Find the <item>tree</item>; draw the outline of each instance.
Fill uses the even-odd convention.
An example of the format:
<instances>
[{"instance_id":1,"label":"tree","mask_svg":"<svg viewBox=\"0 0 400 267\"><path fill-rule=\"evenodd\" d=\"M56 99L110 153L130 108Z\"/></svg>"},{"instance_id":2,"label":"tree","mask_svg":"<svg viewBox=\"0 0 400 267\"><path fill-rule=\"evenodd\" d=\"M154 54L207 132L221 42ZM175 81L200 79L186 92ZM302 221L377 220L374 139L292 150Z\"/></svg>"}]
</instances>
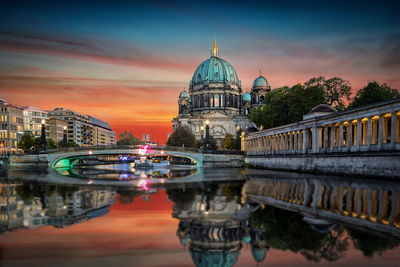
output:
<instances>
[{"instance_id":1,"label":"tree","mask_svg":"<svg viewBox=\"0 0 400 267\"><path fill-rule=\"evenodd\" d=\"M265 205L265 209L259 209L252 214L249 220L251 227L255 227L264 230L264 237L267 244L273 248L283 250L290 250L296 253L300 252L307 260L319 262L322 258L329 261L334 261L343 256L348 247L348 241L342 228L337 227L327 233L320 233L313 230L310 225L303 220L303 216L297 213Z\"/></svg>"},{"instance_id":2,"label":"tree","mask_svg":"<svg viewBox=\"0 0 400 267\"><path fill-rule=\"evenodd\" d=\"M29 133L24 133L18 143L18 148L24 150L25 152L29 151L38 150L39 148L33 135Z\"/></svg>"},{"instance_id":3,"label":"tree","mask_svg":"<svg viewBox=\"0 0 400 267\"><path fill-rule=\"evenodd\" d=\"M349 82L338 77L334 77L330 79L325 81L325 87L326 99L327 103L337 110L339 111L343 111L346 107L345 100L350 101L351 89L351 85Z\"/></svg>"},{"instance_id":4,"label":"tree","mask_svg":"<svg viewBox=\"0 0 400 267\"><path fill-rule=\"evenodd\" d=\"M267 93L265 100L266 104L259 108L251 109L249 117L258 127L262 125L264 129L280 126L302 120L302 116L310 111L315 106L322 103L326 103L323 87L310 83L306 86L298 84L290 88L288 87L283 87L275 89Z\"/></svg>"},{"instance_id":5,"label":"tree","mask_svg":"<svg viewBox=\"0 0 400 267\"><path fill-rule=\"evenodd\" d=\"M50 139L47 139L47 145L48 149L54 149L58 147L56 142L52 139L48 138Z\"/></svg>"},{"instance_id":6,"label":"tree","mask_svg":"<svg viewBox=\"0 0 400 267\"><path fill-rule=\"evenodd\" d=\"M340 111L344 110L346 106L345 100L349 101L351 93L351 84L347 81L339 77L334 77L327 80L322 76L314 78L316 77L310 79L304 83L305 88L313 88L324 92L325 103Z\"/></svg>"},{"instance_id":7,"label":"tree","mask_svg":"<svg viewBox=\"0 0 400 267\"><path fill-rule=\"evenodd\" d=\"M134 136L132 132L126 131L124 131L118 135L118 138L117 145L139 145L143 143L138 139L138 138Z\"/></svg>"},{"instance_id":8,"label":"tree","mask_svg":"<svg viewBox=\"0 0 400 267\"><path fill-rule=\"evenodd\" d=\"M187 126L179 126L173 133L169 138L167 142L168 147L169 146L174 146L183 147L181 146L188 147L197 147L197 143L194 135Z\"/></svg>"},{"instance_id":9,"label":"tree","mask_svg":"<svg viewBox=\"0 0 400 267\"><path fill-rule=\"evenodd\" d=\"M381 85L375 81L369 83L363 88L357 91L356 95L352 100L348 107L349 109L354 108L360 106L366 105L381 101L388 100L393 98L400 97L399 90L391 88L385 83Z\"/></svg>"},{"instance_id":10,"label":"tree","mask_svg":"<svg viewBox=\"0 0 400 267\"><path fill-rule=\"evenodd\" d=\"M365 257L372 257L376 254L381 255L385 250L392 249L399 246L399 242L392 239L388 239L380 237L368 235L369 234L359 231L353 230L349 230L348 232L354 244L354 247L362 252Z\"/></svg>"},{"instance_id":11,"label":"tree","mask_svg":"<svg viewBox=\"0 0 400 267\"><path fill-rule=\"evenodd\" d=\"M222 144L222 149L227 150L234 150L235 148L235 140L233 136L234 135L232 135L228 133L226 133L225 137Z\"/></svg>"},{"instance_id":12,"label":"tree","mask_svg":"<svg viewBox=\"0 0 400 267\"><path fill-rule=\"evenodd\" d=\"M129 204L135 201L133 200L144 193L142 192L144 191L130 190L121 190L117 191L117 192L119 196L118 197L119 201L123 204Z\"/></svg>"},{"instance_id":13,"label":"tree","mask_svg":"<svg viewBox=\"0 0 400 267\"><path fill-rule=\"evenodd\" d=\"M65 147L64 144L63 140L62 140L58 142L58 146L59 148L66 147L78 147L80 146L76 143L72 141L69 141Z\"/></svg>"}]
</instances>

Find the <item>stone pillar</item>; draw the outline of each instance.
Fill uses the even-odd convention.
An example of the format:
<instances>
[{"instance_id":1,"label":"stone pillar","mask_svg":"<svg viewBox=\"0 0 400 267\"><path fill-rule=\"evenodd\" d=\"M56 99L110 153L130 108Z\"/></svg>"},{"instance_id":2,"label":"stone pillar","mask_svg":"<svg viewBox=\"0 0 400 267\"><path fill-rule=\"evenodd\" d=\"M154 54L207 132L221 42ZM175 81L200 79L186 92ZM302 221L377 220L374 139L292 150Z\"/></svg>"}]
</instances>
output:
<instances>
[{"instance_id":1,"label":"stone pillar","mask_svg":"<svg viewBox=\"0 0 400 267\"><path fill-rule=\"evenodd\" d=\"M342 152L342 148L343 132L343 123L339 122L339 128L338 147L339 152Z\"/></svg>"},{"instance_id":2,"label":"stone pillar","mask_svg":"<svg viewBox=\"0 0 400 267\"><path fill-rule=\"evenodd\" d=\"M329 151L328 150L328 126L324 126L323 129L323 147L325 152Z\"/></svg>"},{"instance_id":3,"label":"stone pillar","mask_svg":"<svg viewBox=\"0 0 400 267\"><path fill-rule=\"evenodd\" d=\"M348 134L347 139L348 145L349 151L348 149L349 153L351 151L352 141L352 124L351 120L349 120L348 125L348 132L347 130Z\"/></svg>"},{"instance_id":4,"label":"stone pillar","mask_svg":"<svg viewBox=\"0 0 400 267\"><path fill-rule=\"evenodd\" d=\"M303 154L306 154L307 153L308 145L308 135L307 131L308 132L306 128L303 128Z\"/></svg>"},{"instance_id":5,"label":"stone pillar","mask_svg":"<svg viewBox=\"0 0 400 267\"><path fill-rule=\"evenodd\" d=\"M391 191L391 197L390 202L391 200L391 207L392 207L389 217L388 215L388 220L390 225L393 225L394 219L400 210L396 209L396 191L392 190L394 191Z\"/></svg>"},{"instance_id":6,"label":"stone pillar","mask_svg":"<svg viewBox=\"0 0 400 267\"><path fill-rule=\"evenodd\" d=\"M321 189L321 185L319 181L318 181L313 185L315 186L314 191L314 193L312 197L312 202L311 206L313 209L317 209L321 200L320 201Z\"/></svg>"},{"instance_id":7,"label":"stone pillar","mask_svg":"<svg viewBox=\"0 0 400 267\"><path fill-rule=\"evenodd\" d=\"M377 211L377 215L376 222L380 222L385 209L384 205L386 204L384 200L383 194L384 196L384 190L383 190L380 188L379 187L378 199L377 201L379 205L378 204Z\"/></svg>"},{"instance_id":8,"label":"stone pillar","mask_svg":"<svg viewBox=\"0 0 400 267\"><path fill-rule=\"evenodd\" d=\"M372 137L372 116L370 116L369 118L368 116L367 127L367 141L366 139L367 150L370 150L371 143Z\"/></svg>"},{"instance_id":9,"label":"stone pillar","mask_svg":"<svg viewBox=\"0 0 400 267\"><path fill-rule=\"evenodd\" d=\"M362 195L362 190L361 188L357 188L356 195L356 201L355 206L356 204L356 209L357 217L361 216L362 208L362 203L361 199Z\"/></svg>"},{"instance_id":10,"label":"stone pillar","mask_svg":"<svg viewBox=\"0 0 400 267\"><path fill-rule=\"evenodd\" d=\"M335 131L335 127L334 123L331 123L331 131L330 144L331 142L330 146L331 144L330 148L330 152L333 152L334 145L335 135L336 134Z\"/></svg>"},{"instance_id":11,"label":"stone pillar","mask_svg":"<svg viewBox=\"0 0 400 267\"><path fill-rule=\"evenodd\" d=\"M294 151L296 154L297 146L297 136L298 136L296 131L294 131Z\"/></svg>"},{"instance_id":12,"label":"stone pillar","mask_svg":"<svg viewBox=\"0 0 400 267\"><path fill-rule=\"evenodd\" d=\"M353 215L352 214L352 207L353 202L352 204L353 199L352 196L353 198L353 193L354 189L350 187L347 195L346 204L347 204L346 209L348 213L349 216Z\"/></svg>"},{"instance_id":13,"label":"stone pillar","mask_svg":"<svg viewBox=\"0 0 400 267\"><path fill-rule=\"evenodd\" d=\"M391 112L391 132L390 134L391 138L390 149L394 151L396 139L396 112Z\"/></svg>"},{"instance_id":14,"label":"stone pillar","mask_svg":"<svg viewBox=\"0 0 400 267\"><path fill-rule=\"evenodd\" d=\"M360 151L361 139L361 129L362 125L361 122L361 118L360 118L358 119L357 120L357 135L356 139L357 151Z\"/></svg>"},{"instance_id":15,"label":"stone pillar","mask_svg":"<svg viewBox=\"0 0 400 267\"><path fill-rule=\"evenodd\" d=\"M338 213L342 213L343 211L343 199L344 187L341 187L339 193L339 200Z\"/></svg>"},{"instance_id":16,"label":"stone pillar","mask_svg":"<svg viewBox=\"0 0 400 267\"><path fill-rule=\"evenodd\" d=\"M378 132L378 150L381 150L382 149L383 141L383 115L381 114L379 114Z\"/></svg>"},{"instance_id":17,"label":"stone pillar","mask_svg":"<svg viewBox=\"0 0 400 267\"><path fill-rule=\"evenodd\" d=\"M318 141L318 129L316 125L314 124L312 128L312 150L314 154L317 154L319 152Z\"/></svg>"},{"instance_id":18,"label":"stone pillar","mask_svg":"<svg viewBox=\"0 0 400 267\"><path fill-rule=\"evenodd\" d=\"M334 212L335 212L336 196L338 190L338 186L331 186L333 187L331 193L330 199L330 203L331 211Z\"/></svg>"}]
</instances>

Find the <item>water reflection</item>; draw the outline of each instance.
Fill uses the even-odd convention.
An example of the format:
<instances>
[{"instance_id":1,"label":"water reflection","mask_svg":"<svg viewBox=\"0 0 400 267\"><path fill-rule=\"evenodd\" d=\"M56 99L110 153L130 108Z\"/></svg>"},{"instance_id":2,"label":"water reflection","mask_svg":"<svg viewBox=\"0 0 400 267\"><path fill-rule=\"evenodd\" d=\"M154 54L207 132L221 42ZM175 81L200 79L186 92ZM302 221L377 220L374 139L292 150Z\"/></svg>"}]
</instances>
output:
<instances>
[{"instance_id":1,"label":"water reflection","mask_svg":"<svg viewBox=\"0 0 400 267\"><path fill-rule=\"evenodd\" d=\"M305 260L314 262L335 261L345 257L348 250L354 248L362 252L364 256L371 258L387 250L398 247L400 238L399 221L399 183L392 181L334 178L326 179L322 177L299 175L295 177L282 173L259 171L241 172L248 180L231 181L226 179L232 172L224 171L220 173L208 170L203 173L203 179L187 183L170 183L156 185L145 188L93 186L74 186L56 185L34 182L6 180L0 185L0 233L12 231L19 228L31 229L46 225L63 228L109 214L110 207L117 199L120 204L135 205L135 199L140 198L148 201L161 190L166 192L169 201L173 202L172 215L177 221L176 235L184 249L188 250L195 266L234 266L238 261L243 248L250 248L253 263L268 262L268 251L277 250L300 254ZM212 178L219 180L223 175L226 181L206 181Z\"/></svg>"},{"instance_id":2,"label":"water reflection","mask_svg":"<svg viewBox=\"0 0 400 267\"><path fill-rule=\"evenodd\" d=\"M72 168L56 168L55 172L61 175L66 176L80 178L90 179L126 181L147 178L153 178L157 179L162 178L169 179L187 176L198 172L196 166L186 165L175 166L171 165L158 167L144 168L137 168L134 163L123 163L121 164L79 166Z\"/></svg>"}]
</instances>

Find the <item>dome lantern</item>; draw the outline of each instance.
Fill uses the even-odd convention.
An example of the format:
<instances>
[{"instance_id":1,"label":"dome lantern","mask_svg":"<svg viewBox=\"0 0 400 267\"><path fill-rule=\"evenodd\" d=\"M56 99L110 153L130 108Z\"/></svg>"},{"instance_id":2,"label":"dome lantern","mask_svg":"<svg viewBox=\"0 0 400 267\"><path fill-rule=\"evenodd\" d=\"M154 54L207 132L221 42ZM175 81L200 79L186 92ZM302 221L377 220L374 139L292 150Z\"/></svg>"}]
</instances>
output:
<instances>
[{"instance_id":1,"label":"dome lantern","mask_svg":"<svg viewBox=\"0 0 400 267\"><path fill-rule=\"evenodd\" d=\"M213 48L211 50L211 57L219 57L219 49L216 44L216 38L214 38Z\"/></svg>"}]
</instances>

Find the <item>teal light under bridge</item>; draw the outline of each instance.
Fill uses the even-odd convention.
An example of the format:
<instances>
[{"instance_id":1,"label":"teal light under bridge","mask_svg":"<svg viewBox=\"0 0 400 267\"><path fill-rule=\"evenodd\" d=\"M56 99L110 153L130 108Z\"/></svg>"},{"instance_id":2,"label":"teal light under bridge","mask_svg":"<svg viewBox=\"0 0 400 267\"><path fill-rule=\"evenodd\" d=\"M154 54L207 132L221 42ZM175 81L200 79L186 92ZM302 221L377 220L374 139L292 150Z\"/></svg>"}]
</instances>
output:
<instances>
[{"instance_id":1,"label":"teal light under bridge","mask_svg":"<svg viewBox=\"0 0 400 267\"><path fill-rule=\"evenodd\" d=\"M63 158L57 161L53 166L53 168L72 168L76 161L77 161L82 158L85 158L85 156L81 156L79 157Z\"/></svg>"}]
</instances>

